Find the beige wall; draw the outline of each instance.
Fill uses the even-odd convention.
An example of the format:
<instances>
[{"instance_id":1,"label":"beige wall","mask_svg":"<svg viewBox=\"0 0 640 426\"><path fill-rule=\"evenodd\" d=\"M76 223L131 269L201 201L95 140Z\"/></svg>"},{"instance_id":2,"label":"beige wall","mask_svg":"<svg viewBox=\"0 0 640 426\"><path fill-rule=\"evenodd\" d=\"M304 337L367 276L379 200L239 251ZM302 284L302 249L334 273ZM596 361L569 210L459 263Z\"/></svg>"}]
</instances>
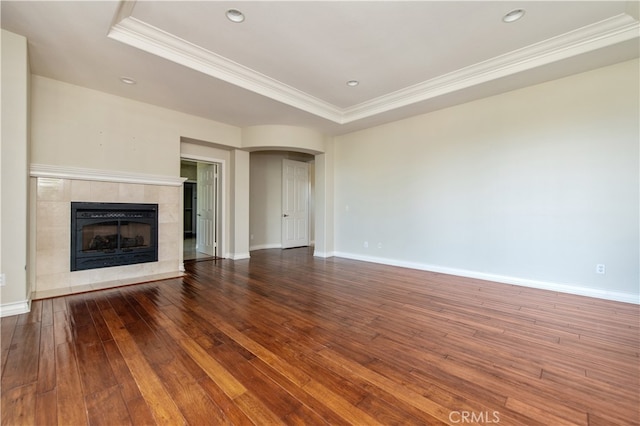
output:
<instances>
[{"instance_id":1,"label":"beige wall","mask_svg":"<svg viewBox=\"0 0 640 426\"><path fill-rule=\"evenodd\" d=\"M240 129L238 128L92 90L33 75L32 147L33 154L31 159L32 163L170 176L179 177L180 137L187 137L234 146L240 144Z\"/></svg>"},{"instance_id":2,"label":"beige wall","mask_svg":"<svg viewBox=\"0 0 640 426\"><path fill-rule=\"evenodd\" d=\"M612 296L638 302L639 268L639 62L635 60L335 138L335 250L339 255L522 283L535 286L581 291L590 295ZM606 275L596 274L596 264L606 264Z\"/></svg>"},{"instance_id":3,"label":"beige wall","mask_svg":"<svg viewBox=\"0 0 640 426\"><path fill-rule=\"evenodd\" d=\"M249 219L250 197L249 193L250 183L250 153L240 150L232 150L230 157L230 166L233 171L231 179L230 213L233 218L233 222L230 228L230 259L244 259L250 257L249 250Z\"/></svg>"},{"instance_id":4,"label":"beige wall","mask_svg":"<svg viewBox=\"0 0 640 426\"><path fill-rule=\"evenodd\" d=\"M325 152L315 156L314 169L315 174L314 179L314 255L321 257L329 257L333 255L335 244L335 240L334 225L335 221L334 206L334 189L335 141L331 137L326 137L325 142Z\"/></svg>"},{"instance_id":5,"label":"beige wall","mask_svg":"<svg viewBox=\"0 0 640 426\"><path fill-rule=\"evenodd\" d=\"M1 122L0 157L0 271L4 278L4 286L0 287L0 304L2 316L26 311L29 307L30 279L27 256L29 235L28 228L28 160L29 132L29 71L27 47L27 41L24 37L2 30L1 35L1 87Z\"/></svg>"}]
</instances>

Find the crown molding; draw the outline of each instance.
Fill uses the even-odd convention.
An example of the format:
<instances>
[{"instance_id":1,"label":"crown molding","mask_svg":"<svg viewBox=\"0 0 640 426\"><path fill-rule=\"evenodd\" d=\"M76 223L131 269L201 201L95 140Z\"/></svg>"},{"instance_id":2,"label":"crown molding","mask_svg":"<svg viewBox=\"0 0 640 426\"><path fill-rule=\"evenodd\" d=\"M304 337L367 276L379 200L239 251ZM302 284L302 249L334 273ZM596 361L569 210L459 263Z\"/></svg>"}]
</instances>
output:
<instances>
[{"instance_id":1,"label":"crown molding","mask_svg":"<svg viewBox=\"0 0 640 426\"><path fill-rule=\"evenodd\" d=\"M321 117L338 123L342 122L342 113L341 109L333 105L224 57L173 35L131 16L134 8L130 2L124 2L117 14L107 36L113 39L227 82Z\"/></svg>"},{"instance_id":2,"label":"crown molding","mask_svg":"<svg viewBox=\"0 0 640 426\"><path fill-rule=\"evenodd\" d=\"M30 169L30 177L69 179L95 181L138 184L169 186L181 186L187 178L146 174L82 168L51 165L39 164L31 164Z\"/></svg>"},{"instance_id":3,"label":"crown molding","mask_svg":"<svg viewBox=\"0 0 640 426\"><path fill-rule=\"evenodd\" d=\"M562 60L639 37L640 33L640 23L627 14L621 14L608 19L523 48L455 71L342 110L345 122L350 122L450 93L476 85Z\"/></svg>"},{"instance_id":4,"label":"crown molding","mask_svg":"<svg viewBox=\"0 0 640 426\"><path fill-rule=\"evenodd\" d=\"M339 124L345 124L494 80L639 37L640 27L639 21L627 14L622 14L493 58L347 108L341 108L175 36L133 17L135 1L123 1L108 33L108 37L150 53L267 97Z\"/></svg>"}]
</instances>

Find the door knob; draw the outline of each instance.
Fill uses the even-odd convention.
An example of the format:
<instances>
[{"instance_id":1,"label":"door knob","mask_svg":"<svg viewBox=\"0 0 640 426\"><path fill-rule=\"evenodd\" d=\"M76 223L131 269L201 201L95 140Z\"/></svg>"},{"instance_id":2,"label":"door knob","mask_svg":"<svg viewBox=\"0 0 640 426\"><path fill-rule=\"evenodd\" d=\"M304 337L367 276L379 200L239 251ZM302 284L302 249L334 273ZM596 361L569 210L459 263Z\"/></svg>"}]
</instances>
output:
<instances>
[{"instance_id":1,"label":"door knob","mask_svg":"<svg viewBox=\"0 0 640 426\"><path fill-rule=\"evenodd\" d=\"M286 214L283 214L283 217L287 217L290 215Z\"/></svg>"}]
</instances>

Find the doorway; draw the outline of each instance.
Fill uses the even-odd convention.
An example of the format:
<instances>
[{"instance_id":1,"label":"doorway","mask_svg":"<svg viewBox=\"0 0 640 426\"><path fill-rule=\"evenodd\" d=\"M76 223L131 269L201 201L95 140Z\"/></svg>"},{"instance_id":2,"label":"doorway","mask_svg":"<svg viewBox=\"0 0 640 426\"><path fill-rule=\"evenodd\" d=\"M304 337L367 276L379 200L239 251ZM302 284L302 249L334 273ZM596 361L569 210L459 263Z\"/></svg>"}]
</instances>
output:
<instances>
[{"instance_id":1,"label":"doorway","mask_svg":"<svg viewBox=\"0 0 640 426\"><path fill-rule=\"evenodd\" d=\"M250 251L266 249L310 246L314 245L314 205L314 155L290 151L253 151L250 158L250 227ZM285 162L290 167L285 167Z\"/></svg>"},{"instance_id":2,"label":"doorway","mask_svg":"<svg viewBox=\"0 0 640 426\"><path fill-rule=\"evenodd\" d=\"M219 258L220 248L220 210L221 206L220 197L221 192L220 165L216 163L204 162L186 159L181 159L181 176L187 179L183 185L184 198L183 203L183 224L184 228L183 257L184 261L207 260Z\"/></svg>"}]
</instances>

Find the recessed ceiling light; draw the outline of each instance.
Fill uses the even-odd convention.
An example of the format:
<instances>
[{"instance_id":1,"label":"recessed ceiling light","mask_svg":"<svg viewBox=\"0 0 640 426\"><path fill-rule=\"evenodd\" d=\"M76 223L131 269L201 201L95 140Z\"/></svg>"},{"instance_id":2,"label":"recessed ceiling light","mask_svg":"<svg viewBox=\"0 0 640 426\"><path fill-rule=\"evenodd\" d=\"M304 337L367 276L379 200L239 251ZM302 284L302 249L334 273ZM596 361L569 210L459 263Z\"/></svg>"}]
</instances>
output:
<instances>
[{"instance_id":1,"label":"recessed ceiling light","mask_svg":"<svg viewBox=\"0 0 640 426\"><path fill-rule=\"evenodd\" d=\"M359 85L359 81L355 80L350 80L345 84L350 87L355 87Z\"/></svg>"},{"instance_id":2,"label":"recessed ceiling light","mask_svg":"<svg viewBox=\"0 0 640 426\"><path fill-rule=\"evenodd\" d=\"M511 23L516 21L522 18L525 14L525 10L523 9L516 9L509 12L503 16L502 20L506 23Z\"/></svg>"},{"instance_id":3,"label":"recessed ceiling light","mask_svg":"<svg viewBox=\"0 0 640 426\"><path fill-rule=\"evenodd\" d=\"M244 22L245 18L244 14L240 11L236 9L230 9L226 11L226 17L231 21L235 23L239 23Z\"/></svg>"},{"instance_id":4,"label":"recessed ceiling light","mask_svg":"<svg viewBox=\"0 0 640 426\"><path fill-rule=\"evenodd\" d=\"M122 83L132 85L136 84L137 82L136 80L128 77L121 77L120 80Z\"/></svg>"}]
</instances>

